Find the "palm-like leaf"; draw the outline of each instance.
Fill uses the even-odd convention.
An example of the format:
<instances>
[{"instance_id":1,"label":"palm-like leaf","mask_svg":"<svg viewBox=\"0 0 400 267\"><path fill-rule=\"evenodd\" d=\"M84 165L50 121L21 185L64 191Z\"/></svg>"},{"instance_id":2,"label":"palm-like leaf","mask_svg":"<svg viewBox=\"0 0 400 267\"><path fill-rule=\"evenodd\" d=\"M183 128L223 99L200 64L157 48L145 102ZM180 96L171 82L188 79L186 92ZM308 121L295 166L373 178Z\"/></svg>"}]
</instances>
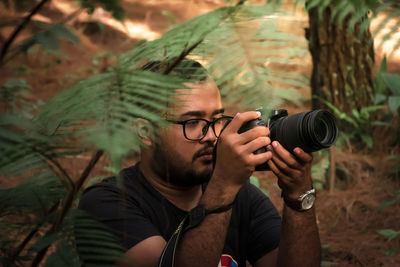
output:
<instances>
[{"instance_id":1,"label":"palm-like leaf","mask_svg":"<svg viewBox=\"0 0 400 267\"><path fill-rule=\"evenodd\" d=\"M11 176L22 175L32 183L23 183L17 187L3 191L2 202L7 208L3 216L12 214L18 209L27 213L35 214L35 218L20 235L26 235L28 241L40 229L48 232L30 247L28 257L33 256L35 264L41 261L50 246L55 246L55 252L47 258L47 266L60 260L64 265L97 264L112 264L120 258L121 250L113 236L104 227L94 224L93 220L75 211L68 212L83 180L87 174L83 172L78 183L74 183L75 177L71 178L54 159L93 149L106 151L110 157L113 170L118 171L122 157L133 151L139 151L141 142L136 133L141 118L153 125L162 126L166 124L164 114L176 88L185 88L184 83L188 81L167 69L175 67L188 68L192 66L176 63L186 55L202 61L221 88L223 93L235 102L252 107L274 108L282 99L296 93L286 88L293 85L304 86L305 80L295 75L287 75L273 67L290 62L291 57L299 53L290 42L298 42L298 37L281 32L275 20L278 11L267 7L243 6L225 7L196 18L170 31L157 41L143 43L120 57L120 63L107 73L87 79L62 92L47 103L33 121L22 119L17 116L2 119L2 131L0 135L0 170L2 174ZM160 61L167 66L163 74L141 70L142 65L149 61ZM21 259L21 252L29 242L13 242L11 252L6 252L10 261ZM284 50L289 57L275 56ZM8 229L18 226L10 223ZM73 257L79 252L81 259ZM7 245L2 241L2 249ZM57 210L58 202L62 208ZM14 194L22 197L13 198Z\"/></svg>"}]
</instances>

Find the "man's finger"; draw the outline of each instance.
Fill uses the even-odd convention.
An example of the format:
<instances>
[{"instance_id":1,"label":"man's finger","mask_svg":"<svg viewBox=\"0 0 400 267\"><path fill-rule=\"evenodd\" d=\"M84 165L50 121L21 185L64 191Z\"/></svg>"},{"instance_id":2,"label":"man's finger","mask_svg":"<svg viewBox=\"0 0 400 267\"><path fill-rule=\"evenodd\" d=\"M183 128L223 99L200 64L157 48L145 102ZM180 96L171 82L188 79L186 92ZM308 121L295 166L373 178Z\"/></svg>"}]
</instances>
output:
<instances>
[{"instance_id":1,"label":"man's finger","mask_svg":"<svg viewBox=\"0 0 400 267\"><path fill-rule=\"evenodd\" d=\"M269 129L267 127L261 126L257 126L253 128L241 134L240 133L240 137L241 143L245 144L257 138L262 137L268 137L269 133Z\"/></svg>"},{"instance_id":2,"label":"man's finger","mask_svg":"<svg viewBox=\"0 0 400 267\"><path fill-rule=\"evenodd\" d=\"M257 111L250 111L242 113L237 113L234 117L233 119L227 127L226 127L225 131L232 133L237 133L238 131L245 122L259 118L261 115L261 113Z\"/></svg>"},{"instance_id":3,"label":"man's finger","mask_svg":"<svg viewBox=\"0 0 400 267\"><path fill-rule=\"evenodd\" d=\"M277 141L273 141L272 144L274 152L278 155L281 160L285 162L285 164L286 164L292 168L296 169L300 169L302 167L295 157L288 151Z\"/></svg>"},{"instance_id":4,"label":"man's finger","mask_svg":"<svg viewBox=\"0 0 400 267\"><path fill-rule=\"evenodd\" d=\"M269 160L267 163L271 170L277 177L281 182L280 183L284 182L283 183L286 187L292 185L292 179L291 179L283 172L280 169L273 160ZM280 187L282 188L281 185Z\"/></svg>"},{"instance_id":5,"label":"man's finger","mask_svg":"<svg viewBox=\"0 0 400 267\"><path fill-rule=\"evenodd\" d=\"M257 165L264 164L265 162L269 162L272 157L272 152L268 151L269 152L266 152L258 154L252 154L251 156L251 160L252 164Z\"/></svg>"},{"instance_id":6,"label":"man's finger","mask_svg":"<svg viewBox=\"0 0 400 267\"><path fill-rule=\"evenodd\" d=\"M297 158L301 160L302 162L307 163L311 162L313 159L312 155L305 152L300 148L298 147L296 147L293 151Z\"/></svg>"},{"instance_id":7,"label":"man's finger","mask_svg":"<svg viewBox=\"0 0 400 267\"><path fill-rule=\"evenodd\" d=\"M266 148L267 144L268 146L270 142L270 138L265 136L261 136L249 142L245 145L245 152L250 153L254 152L259 149L262 148Z\"/></svg>"}]
</instances>

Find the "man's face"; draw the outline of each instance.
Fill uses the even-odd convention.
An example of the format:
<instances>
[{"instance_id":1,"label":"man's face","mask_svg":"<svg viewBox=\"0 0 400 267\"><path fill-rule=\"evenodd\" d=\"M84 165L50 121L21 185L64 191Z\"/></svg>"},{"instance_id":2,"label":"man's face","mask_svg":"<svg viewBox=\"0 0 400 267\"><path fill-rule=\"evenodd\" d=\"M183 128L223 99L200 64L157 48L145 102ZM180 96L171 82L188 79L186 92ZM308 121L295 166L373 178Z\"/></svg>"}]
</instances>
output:
<instances>
[{"instance_id":1,"label":"man's face","mask_svg":"<svg viewBox=\"0 0 400 267\"><path fill-rule=\"evenodd\" d=\"M210 125L209 129L205 137L198 141L192 141L185 138L183 131L183 126L179 124L171 124L167 129L163 130L159 133L160 142L155 144L153 158L155 159L153 163L154 168L160 177L163 177L165 181L178 186L192 186L201 184L208 181L212 175L213 167L213 150L217 139ZM222 116L223 110L219 90L213 81L208 81L197 84L189 84L190 89L180 89L168 113L168 118L177 121L182 121L190 119L204 119L211 121Z\"/></svg>"}]
</instances>

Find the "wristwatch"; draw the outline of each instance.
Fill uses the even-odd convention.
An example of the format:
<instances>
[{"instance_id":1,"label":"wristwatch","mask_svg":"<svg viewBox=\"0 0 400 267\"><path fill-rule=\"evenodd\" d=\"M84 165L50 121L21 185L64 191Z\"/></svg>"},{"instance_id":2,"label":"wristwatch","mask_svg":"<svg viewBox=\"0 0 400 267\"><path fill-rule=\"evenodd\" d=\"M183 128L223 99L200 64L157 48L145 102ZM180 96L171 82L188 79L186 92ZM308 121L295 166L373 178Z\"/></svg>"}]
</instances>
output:
<instances>
[{"instance_id":1,"label":"wristwatch","mask_svg":"<svg viewBox=\"0 0 400 267\"><path fill-rule=\"evenodd\" d=\"M298 198L294 200L289 199L283 194L282 194L286 205L291 208L297 211L305 211L311 209L314 204L314 203L316 196L316 192L314 188L311 189L303 194Z\"/></svg>"}]
</instances>

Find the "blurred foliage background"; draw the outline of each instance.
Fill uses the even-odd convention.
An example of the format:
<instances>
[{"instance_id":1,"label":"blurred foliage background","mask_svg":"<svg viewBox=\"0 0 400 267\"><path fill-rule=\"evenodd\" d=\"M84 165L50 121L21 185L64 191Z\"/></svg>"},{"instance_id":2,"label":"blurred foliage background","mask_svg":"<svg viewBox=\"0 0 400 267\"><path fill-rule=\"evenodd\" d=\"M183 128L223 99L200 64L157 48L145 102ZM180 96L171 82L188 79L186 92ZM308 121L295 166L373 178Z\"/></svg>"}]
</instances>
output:
<instances>
[{"instance_id":1,"label":"blurred foliage background","mask_svg":"<svg viewBox=\"0 0 400 267\"><path fill-rule=\"evenodd\" d=\"M205 66L220 88L228 114L239 110L286 108L291 114L321 107L336 115L340 131L339 139L333 148L314 153L313 177L315 186L319 191L317 210L324 252L322 265L357 266L393 266L399 264L400 159L399 132L400 88L400 6L396 0L334 0L262 1L104 0L1 0L0 25L0 99L1 103L0 126L0 203L1 263L5 266L52 266L111 265L122 256L122 251L105 227L76 209L80 194L85 187L136 162L141 143L137 135L138 118L145 118L155 124L166 124L158 112L165 109L176 88L184 88L185 79L174 74L174 68L189 68L181 61L185 57L197 60ZM250 181L264 190L278 208L283 207L275 180L270 172L256 172ZM160 74L140 70L144 63L155 60L162 61L164 66Z\"/></svg>"}]
</instances>

